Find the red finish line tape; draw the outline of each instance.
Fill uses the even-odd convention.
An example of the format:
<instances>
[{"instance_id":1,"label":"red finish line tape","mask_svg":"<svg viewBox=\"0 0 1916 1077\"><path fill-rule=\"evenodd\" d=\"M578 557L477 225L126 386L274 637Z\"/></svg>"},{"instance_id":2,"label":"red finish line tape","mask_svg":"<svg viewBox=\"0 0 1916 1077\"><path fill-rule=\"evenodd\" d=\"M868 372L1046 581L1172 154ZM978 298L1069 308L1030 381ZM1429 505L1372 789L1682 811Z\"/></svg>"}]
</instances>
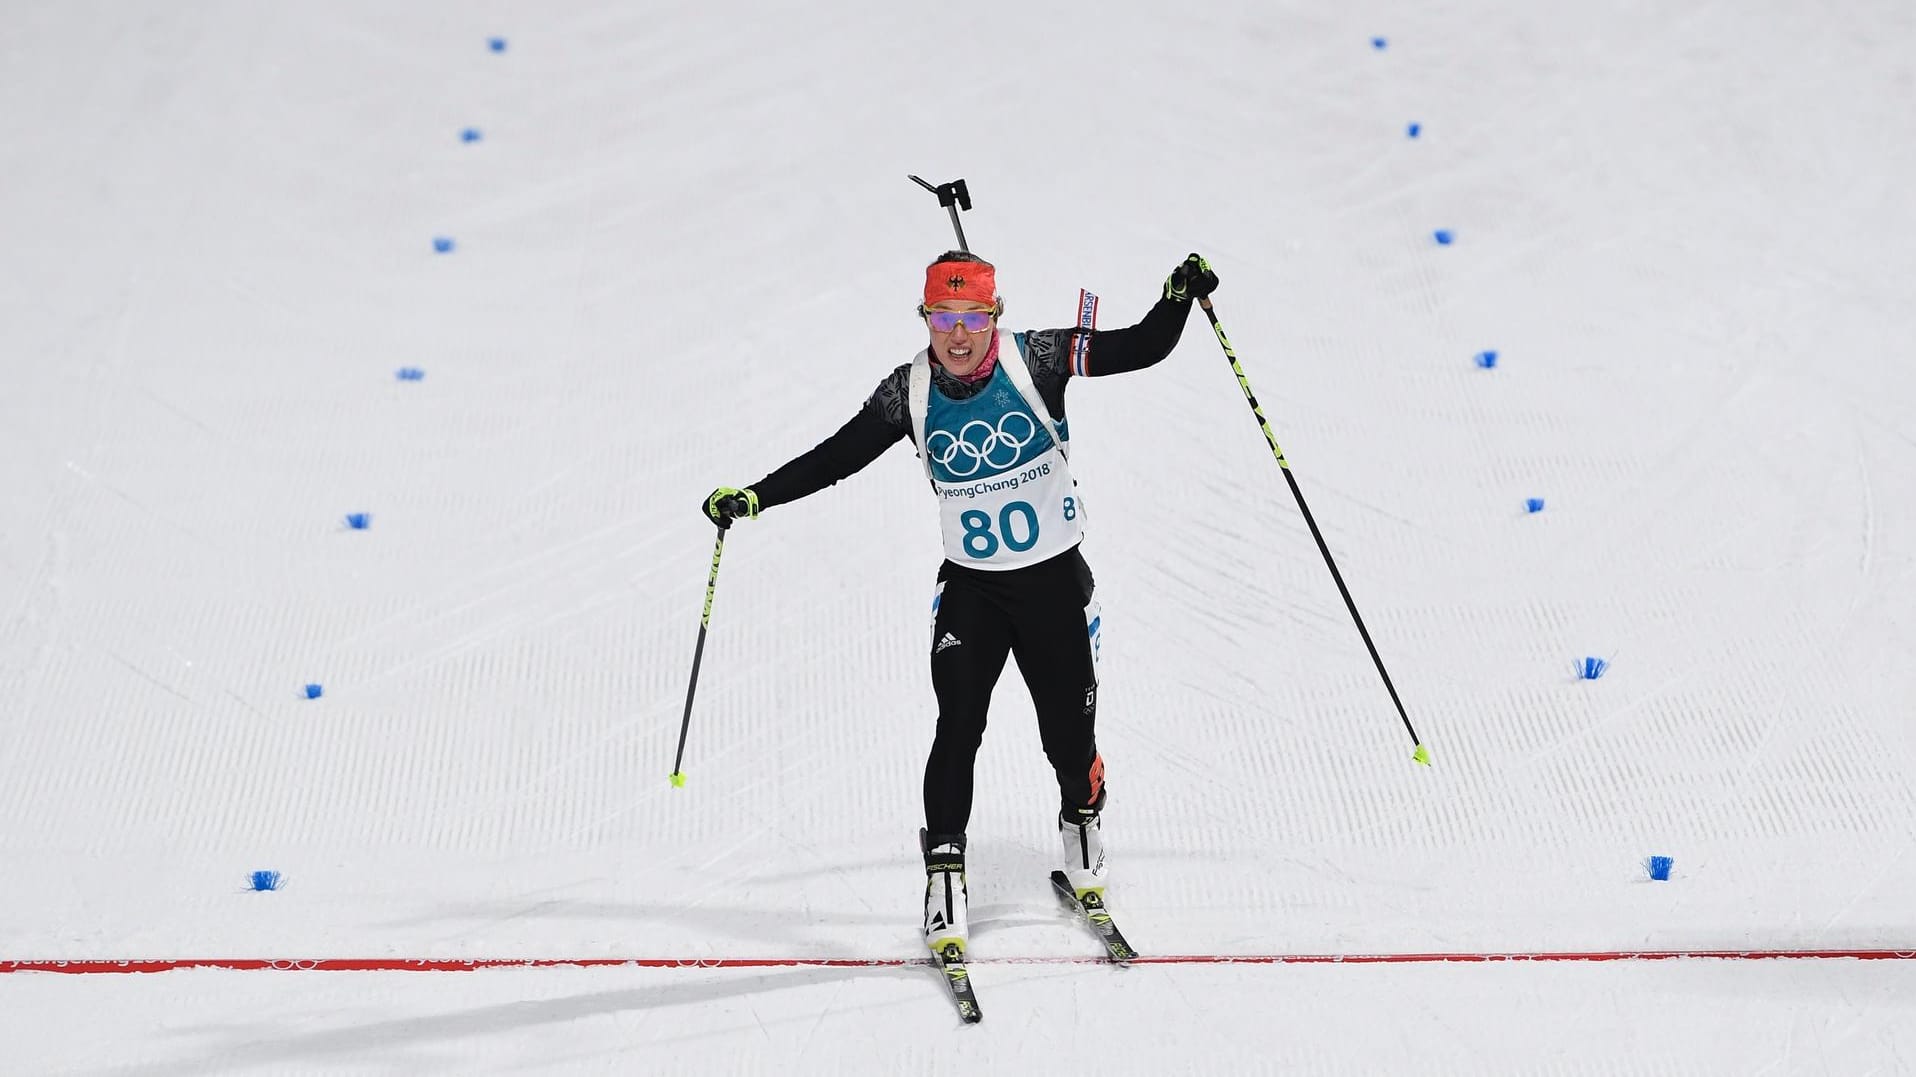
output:
<instances>
[{"instance_id":1,"label":"red finish line tape","mask_svg":"<svg viewBox=\"0 0 1916 1077\"><path fill-rule=\"evenodd\" d=\"M685 969L743 969L801 967L848 968L897 968L933 965L930 957L872 958L733 957L725 958L602 958L476 959L334 958L306 959L207 958L180 959L0 960L0 973L33 972L76 974L150 973L194 969L245 971L399 972L461 972L503 968L610 967ZM1605 962L1692 959L1715 960L1916 960L1916 949L1771 949L1735 950L1550 951L1493 953L1243 954L1144 955L1127 963L1133 965L1245 965ZM1113 963L1105 956L973 957L971 965L1092 965Z\"/></svg>"}]
</instances>

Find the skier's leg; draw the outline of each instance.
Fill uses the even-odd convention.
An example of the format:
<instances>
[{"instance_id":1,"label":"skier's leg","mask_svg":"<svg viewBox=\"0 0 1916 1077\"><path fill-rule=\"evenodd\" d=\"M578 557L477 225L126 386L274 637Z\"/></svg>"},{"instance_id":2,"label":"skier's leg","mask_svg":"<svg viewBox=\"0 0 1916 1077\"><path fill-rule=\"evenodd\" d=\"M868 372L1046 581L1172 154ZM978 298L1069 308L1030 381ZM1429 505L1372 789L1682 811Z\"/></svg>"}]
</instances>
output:
<instances>
[{"instance_id":1,"label":"skier's leg","mask_svg":"<svg viewBox=\"0 0 1916 1077\"><path fill-rule=\"evenodd\" d=\"M1028 608L1021 608L1014 648L1020 670L1032 696L1043 746L1056 774L1060 792L1059 824L1067 876L1078 891L1103 890L1106 874L1099 816L1105 801L1104 764L1095 739L1097 692L1096 656L1101 619L1089 570L1075 554L1042 589L1037 589Z\"/></svg>"},{"instance_id":2,"label":"skier's leg","mask_svg":"<svg viewBox=\"0 0 1916 1077\"><path fill-rule=\"evenodd\" d=\"M1046 577L1025 590L1016 611L1013 651L1034 704L1041 740L1059 781L1062 811L1093 808L1102 801L1103 772L1094 736L1097 702L1096 643L1101 624L1090 571L1075 551L1047 564Z\"/></svg>"},{"instance_id":3,"label":"skier's leg","mask_svg":"<svg viewBox=\"0 0 1916 1077\"><path fill-rule=\"evenodd\" d=\"M930 660L939 716L924 779L925 828L919 834L927 875L923 929L928 948L941 955L954 944L961 955L968 945L967 888L964 864L965 833L972 802L974 761L983 735L991 692L1003 668L1010 646L1009 625L1002 610L979 590L962 579L941 583L934 610Z\"/></svg>"},{"instance_id":4,"label":"skier's leg","mask_svg":"<svg viewBox=\"0 0 1916 1077\"><path fill-rule=\"evenodd\" d=\"M935 735L926 768L924 782L925 827L934 843L964 833L971 810L974 760L983 736L991 694L1010 649L1010 625L1004 612L979 589L958 577L941 584L933 620L930 661L933 686L939 709Z\"/></svg>"}]
</instances>

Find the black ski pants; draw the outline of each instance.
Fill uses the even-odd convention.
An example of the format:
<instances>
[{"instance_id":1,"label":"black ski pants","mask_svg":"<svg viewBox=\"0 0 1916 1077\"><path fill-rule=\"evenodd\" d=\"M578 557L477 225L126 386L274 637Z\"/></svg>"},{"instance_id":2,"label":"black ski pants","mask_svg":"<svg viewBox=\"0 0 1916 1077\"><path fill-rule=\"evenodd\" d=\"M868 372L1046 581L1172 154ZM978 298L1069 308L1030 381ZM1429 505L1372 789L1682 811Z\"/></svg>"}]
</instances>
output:
<instances>
[{"instance_id":1,"label":"black ski pants","mask_svg":"<svg viewBox=\"0 0 1916 1077\"><path fill-rule=\"evenodd\" d=\"M984 571L946 561L939 571L932 626L930 664L939 715L924 780L925 825L933 840L964 834L972 807L974 761L984 733L991 694L1009 656L1014 656L1033 701L1043 748L1057 776L1063 812L1100 807L1103 799L1103 765L1094 736L1097 698L1096 650L1099 625L1092 573L1077 548L1034 565L1002 571Z\"/></svg>"}]
</instances>

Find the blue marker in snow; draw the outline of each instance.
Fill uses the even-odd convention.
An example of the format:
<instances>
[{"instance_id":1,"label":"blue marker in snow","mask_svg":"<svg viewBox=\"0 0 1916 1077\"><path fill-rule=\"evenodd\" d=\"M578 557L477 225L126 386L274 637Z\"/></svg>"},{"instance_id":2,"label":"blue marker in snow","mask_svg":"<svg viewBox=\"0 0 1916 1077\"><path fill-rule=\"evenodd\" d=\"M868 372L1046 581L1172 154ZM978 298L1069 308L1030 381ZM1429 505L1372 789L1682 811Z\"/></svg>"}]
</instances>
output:
<instances>
[{"instance_id":1,"label":"blue marker in snow","mask_svg":"<svg viewBox=\"0 0 1916 1077\"><path fill-rule=\"evenodd\" d=\"M463 142L470 143L479 141L483 138L481 130L474 127L466 127L460 133L460 137Z\"/></svg>"},{"instance_id":2,"label":"blue marker in snow","mask_svg":"<svg viewBox=\"0 0 1916 1077\"><path fill-rule=\"evenodd\" d=\"M422 369L414 367L400 368L396 373L397 380L416 382L422 380L425 375Z\"/></svg>"},{"instance_id":3,"label":"blue marker in snow","mask_svg":"<svg viewBox=\"0 0 1916 1077\"><path fill-rule=\"evenodd\" d=\"M1599 679L1607 670L1609 664L1607 660L1599 657L1585 657L1579 668L1580 679L1591 680Z\"/></svg>"},{"instance_id":4,"label":"blue marker in snow","mask_svg":"<svg viewBox=\"0 0 1916 1077\"><path fill-rule=\"evenodd\" d=\"M1421 123L1413 122L1407 126L1407 137L1414 139L1418 138L1421 132Z\"/></svg>"},{"instance_id":5,"label":"blue marker in snow","mask_svg":"<svg viewBox=\"0 0 1916 1077\"><path fill-rule=\"evenodd\" d=\"M1545 508L1545 499L1533 497L1526 499L1525 506L1527 512L1532 514L1540 512Z\"/></svg>"},{"instance_id":6,"label":"blue marker in snow","mask_svg":"<svg viewBox=\"0 0 1916 1077\"><path fill-rule=\"evenodd\" d=\"M1384 50L1387 46L1387 38L1380 36L1374 36L1371 40L1372 47L1377 50Z\"/></svg>"},{"instance_id":7,"label":"blue marker in snow","mask_svg":"<svg viewBox=\"0 0 1916 1077\"><path fill-rule=\"evenodd\" d=\"M317 683L309 683L304 686L304 694L307 699L317 699L321 697L323 693L323 686Z\"/></svg>"},{"instance_id":8,"label":"blue marker in snow","mask_svg":"<svg viewBox=\"0 0 1916 1077\"><path fill-rule=\"evenodd\" d=\"M1646 862L1646 866L1650 879L1657 881L1668 881L1673 864L1673 857L1661 855L1651 855Z\"/></svg>"},{"instance_id":9,"label":"blue marker in snow","mask_svg":"<svg viewBox=\"0 0 1916 1077\"><path fill-rule=\"evenodd\" d=\"M281 885L282 877L280 872L271 870L256 870L251 873L251 889L256 892L265 892L276 891Z\"/></svg>"},{"instance_id":10,"label":"blue marker in snow","mask_svg":"<svg viewBox=\"0 0 1916 1077\"><path fill-rule=\"evenodd\" d=\"M1433 237L1438 244L1447 246L1452 244L1454 240L1454 233L1447 229L1440 229L1433 232Z\"/></svg>"},{"instance_id":11,"label":"blue marker in snow","mask_svg":"<svg viewBox=\"0 0 1916 1077\"><path fill-rule=\"evenodd\" d=\"M344 519L349 528L356 530L364 530L369 528L371 516L367 513L360 512L347 514Z\"/></svg>"},{"instance_id":12,"label":"blue marker in snow","mask_svg":"<svg viewBox=\"0 0 1916 1077\"><path fill-rule=\"evenodd\" d=\"M490 50L496 53L501 53L505 51L507 46L506 38L494 36L488 39L488 46Z\"/></svg>"},{"instance_id":13,"label":"blue marker in snow","mask_svg":"<svg viewBox=\"0 0 1916 1077\"><path fill-rule=\"evenodd\" d=\"M455 242L453 238L449 237L434 237L432 241L433 249L438 253L449 253L453 251L455 247Z\"/></svg>"},{"instance_id":14,"label":"blue marker in snow","mask_svg":"<svg viewBox=\"0 0 1916 1077\"><path fill-rule=\"evenodd\" d=\"M1486 350L1477 354L1474 358L1475 364L1484 369L1492 369L1497 365L1498 357L1498 352L1494 350Z\"/></svg>"}]
</instances>

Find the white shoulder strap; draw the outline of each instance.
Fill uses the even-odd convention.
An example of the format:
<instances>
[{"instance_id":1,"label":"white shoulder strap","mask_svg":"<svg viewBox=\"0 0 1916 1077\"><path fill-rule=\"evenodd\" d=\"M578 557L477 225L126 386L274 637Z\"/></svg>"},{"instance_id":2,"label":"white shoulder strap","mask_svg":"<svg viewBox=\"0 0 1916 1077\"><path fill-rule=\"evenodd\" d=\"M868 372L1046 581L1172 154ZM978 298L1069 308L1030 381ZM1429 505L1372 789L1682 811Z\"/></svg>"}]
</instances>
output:
<instances>
[{"instance_id":1,"label":"white shoulder strap","mask_svg":"<svg viewBox=\"0 0 1916 1077\"><path fill-rule=\"evenodd\" d=\"M1007 362L1002 337L1000 343L1000 364L1006 371L1008 377L1025 400L1032 413L1043 426L1061 453L1068 459L1069 453L1067 443L1063 439L1036 389L1025 360L1021 335L1005 334L1013 337L1013 344L1016 354L1012 361Z\"/></svg>"},{"instance_id":2,"label":"white shoulder strap","mask_svg":"<svg viewBox=\"0 0 1916 1077\"><path fill-rule=\"evenodd\" d=\"M928 350L921 350L913 360L908 381L908 408L914 436L915 449L925 470L928 480L932 478L930 461L925 448L926 426L928 413L931 376Z\"/></svg>"}]
</instances>

